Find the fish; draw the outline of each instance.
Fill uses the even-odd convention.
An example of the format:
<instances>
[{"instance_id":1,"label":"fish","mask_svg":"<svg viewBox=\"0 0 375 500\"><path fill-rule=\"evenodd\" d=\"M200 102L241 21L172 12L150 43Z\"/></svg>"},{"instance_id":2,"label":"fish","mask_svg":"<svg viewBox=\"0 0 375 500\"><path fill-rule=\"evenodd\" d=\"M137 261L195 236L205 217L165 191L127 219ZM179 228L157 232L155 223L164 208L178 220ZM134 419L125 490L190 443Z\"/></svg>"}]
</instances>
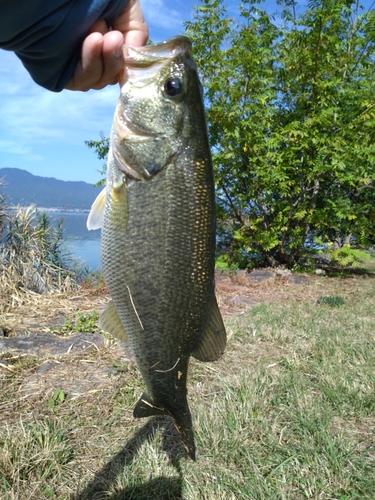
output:
<instances>
[{"instance_id":1,"label":"fish","mask_svg":"<svg viewBox=\"0 0 375 500\"><path fill-rule=\"evenodd\" d=\"M120 78L121 91L112 126L107 164L106 185L93 204L87 223L88 230L101 228L101 248L102 270L112 299L100 317L100 328L132 346L146 388L135 406L133 414L136 419L156 415L170 415L189 456L195 461L196 452L191 415L187 399L187 377L190 356L205 362L220 359L226 347L226 330L216 301L214 278L215 256L215 192L213 172L203 101L202 88L192 56L192 44L186 36L176 36L163 42L139 48L127 47L124 71Z\"/></svg>"}]
</instances>

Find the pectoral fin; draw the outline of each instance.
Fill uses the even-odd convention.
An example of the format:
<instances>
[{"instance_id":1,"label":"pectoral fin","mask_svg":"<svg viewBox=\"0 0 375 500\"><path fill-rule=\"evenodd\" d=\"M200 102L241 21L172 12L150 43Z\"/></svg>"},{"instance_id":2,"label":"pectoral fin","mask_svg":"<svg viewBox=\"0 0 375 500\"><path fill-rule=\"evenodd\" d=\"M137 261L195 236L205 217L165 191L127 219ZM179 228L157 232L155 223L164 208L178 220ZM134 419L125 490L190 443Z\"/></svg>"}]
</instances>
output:
<instances>
[{"instance_id":1,"label":"pectoral fin","mask_svg":"<svg viewBox=\"0 0 375 500\"><path fill-rule=\"evenodd\" d=\"M129 340L121 321L119 317L115 306L113 302L114 301L110 301L101 315L99 321L99 325L102 330L109 333L119 340L124 342L129 345Z\"/></svg>"},{"instance_id":2,"label":"pectoral fin","mask_svg":"<svg viewBox=\"0 0 375 500\"><path fill-rule=\"evenodd\" d=\"M104 209L106 197L106 188L104 188L99 194L92 205L87 221L86 225L88 230L100 229L102 226L104 214Z\"/></svg>"},{"instance_id":3,"label":"pectoral fin","mask_svg":"<svg viewBox=\"0 0 375 500\"><path fill-rule=\"evenodd\" d=\"M224 351L226 346L226 333L225 328L219 308L215 297L214 297L209 315L209 319L205 330L199 344L192 353L192 356L201 361L214 361L220 358Z\"/></svg>"}]
</instances>

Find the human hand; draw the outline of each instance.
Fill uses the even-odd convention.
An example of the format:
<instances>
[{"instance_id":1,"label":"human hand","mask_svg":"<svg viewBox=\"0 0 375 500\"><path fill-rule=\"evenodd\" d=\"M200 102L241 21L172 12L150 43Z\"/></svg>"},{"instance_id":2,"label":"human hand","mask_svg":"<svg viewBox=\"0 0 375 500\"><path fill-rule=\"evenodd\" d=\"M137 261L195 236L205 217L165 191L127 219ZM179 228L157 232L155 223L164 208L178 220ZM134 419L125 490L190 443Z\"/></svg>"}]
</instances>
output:
<instances>
[{"instance_id":1,"label":"human hand","mask_svg":"<svg viewBox=\"0 0 375 500\"><path fill-rule=\"evenodd\" d=\"M144 46L148 38L148 29L138 0L129 0L124 10L113 24L111 32L104 20L97 21L91 28L90 32L82 44L81 54L81 58L76 67L74 74L69 80L65 88L69 90L77 90L86 91L92 89L101 89L108 85L117 83L117 77L124 66L123 44L138 47Z\"/></svg>"}]
</instances>

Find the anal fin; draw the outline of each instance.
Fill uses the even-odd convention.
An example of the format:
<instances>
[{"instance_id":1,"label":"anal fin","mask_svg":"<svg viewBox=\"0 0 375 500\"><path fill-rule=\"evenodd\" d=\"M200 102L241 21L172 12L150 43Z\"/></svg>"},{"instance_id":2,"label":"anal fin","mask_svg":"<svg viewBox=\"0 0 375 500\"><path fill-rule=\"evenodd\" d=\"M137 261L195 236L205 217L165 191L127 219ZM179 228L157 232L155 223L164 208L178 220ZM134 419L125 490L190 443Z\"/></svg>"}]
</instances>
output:
<instances>
[{"instance_id":1,"label":"anal fin","mask_svg":"<svg viewBox=\"0 0 375 500\"><path fill-rule=\"evenodd\" d=\"M211 309L208 314L209 318L203 335L199 343L192 353L193 357L201 361L214 361L220 358L224 352L226 345L226 331L217 302L216 297L214 297L211 304Z\"/></svg>"},{"instance_id":2,"label":"anal fin","mask_svg":"<svg viewBox=\"0 0 375 500\"><path fill-rule=\"evenodd\" d=\"M155 406L151 399L145 391L138 401L133 411L133 416L136 418L140 418L152 416L157 415L169 415L169 412L163 408Z\"/></svg>"}]
</instances>

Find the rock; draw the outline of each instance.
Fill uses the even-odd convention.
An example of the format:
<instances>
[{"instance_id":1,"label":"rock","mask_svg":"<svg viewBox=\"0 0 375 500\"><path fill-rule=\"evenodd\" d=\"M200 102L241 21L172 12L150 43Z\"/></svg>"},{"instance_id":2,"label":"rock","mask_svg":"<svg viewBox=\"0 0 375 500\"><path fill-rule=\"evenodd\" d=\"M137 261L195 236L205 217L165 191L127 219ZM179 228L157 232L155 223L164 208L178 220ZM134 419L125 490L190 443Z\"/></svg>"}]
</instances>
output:
<instances>
[{"instance_id":1,"label":"rock","mask_svg":"<svg viewBox=\"0 0 375 500\"><path fill-rule=\"evenodd\" d=\"M322 276L326 275L326 271L322 269L318 268L316 269L315 270L315 274L318 275L322 275Z\"/></svg>"},{"instance_id":2,"label":"rock","mask_svg":"<svg viewBox=\"0 0 375 500\"><path fill-rule=\"evenodd\" d=\"M288 269L276 269L275 273L276 273L277 276L288 276L292 274L292 272Z\"/></svg>"},{"instance_id":3,"label":"rock","mask_svg":"<svg viewBox=\"0 0 375 500\"><path fill-rule=\"evenodd\" d=\"M46 363L40 366L38 370L27 378L18 391L26 397L37 397L42 399L51 397L55 389L58 388L65 393L68 398L74 398L84 394L96 392L107 388L109 378L114 372L113 367L100 366L96 363Z\"/></svg>"},{"instance_id":4,"label":"rock","mask_svg":"<svg viewBox=\"0 0 375 500\"><path fill-rule=\"evenodd\" d=\"M272 280L272 282L275 278L275 274L273 271L267 270L255 270L250 273L249 273L244 277L247 279L256 281L260 283L266 282Z\"/></svg>"},{"instance_id":5,"label":"rock","mask_svg":"<svg viewBox=\"0 0 375 500\"><path fill-rule=\"evenodd\" d=\"M331 261L331 259L330 254L326 253L321 253L323 254L315 254L311 255L311 259L315 262L315 265L324 265L322 266L330 265Z\"/></svg>"},{"instance_id":6,"label":"rock","mask_svg":"<svg viewBox=\"0 0 375 500\"><path fill-rule=\"evenodd\" d=\"M59 366L60 363L54 362L46 362L39 366L35 373L42 374L43 374L52 369L56 366Z\"/></svg>"},{"instance_id":7,"label":"rock","mask_svg":"<svg viewBox=\"0 0 375 500\"><path fill-rule=\"evenodd\" d=\"M51 356L60 356L66 354L80 352L92 348L104 346L105 338L101 335L97 333L85 333L81 332L67 337L59 337L53 334L43 333L10 338L0 338L0 353L13 352L20 354L25 354L41 358L45 358Z\"/></svg>"},{"instance_id":8,"label":"rock","mask_svg":"<svg viewBox=\"0 0 375 500\"><path fill-rule=\"evenodd\" d=\"M231 301L233 305L238 305L244 307L246 308L244 309L249 309L255 306L256 304L257 303L253 300L245 296L239 295L235 295L232 299Z\"/></svg>"},{"instance_id":9,"label":"rock","mask_svg":"<svg viewBox=\"0 0 375 500\"><path fill-rule=\"evenodd\" d=\"M307 282L309 278L307 275L299 274L292 274L285 277L288 282L294 284L299 284L306 283L306 280Z\"/></svg>"},{"instance_id":10,"label":"rock","mask_svg":"<svg viewBox=\"0 0 375 500\"><path fill-rule=\"evenodd\" d=\"M233 270L229 272L229 275L232 281L236 281L243 278L248 274L247 271L248 270L240 269L236 269L238 270Z\"/></svg>"}]
</instances>

